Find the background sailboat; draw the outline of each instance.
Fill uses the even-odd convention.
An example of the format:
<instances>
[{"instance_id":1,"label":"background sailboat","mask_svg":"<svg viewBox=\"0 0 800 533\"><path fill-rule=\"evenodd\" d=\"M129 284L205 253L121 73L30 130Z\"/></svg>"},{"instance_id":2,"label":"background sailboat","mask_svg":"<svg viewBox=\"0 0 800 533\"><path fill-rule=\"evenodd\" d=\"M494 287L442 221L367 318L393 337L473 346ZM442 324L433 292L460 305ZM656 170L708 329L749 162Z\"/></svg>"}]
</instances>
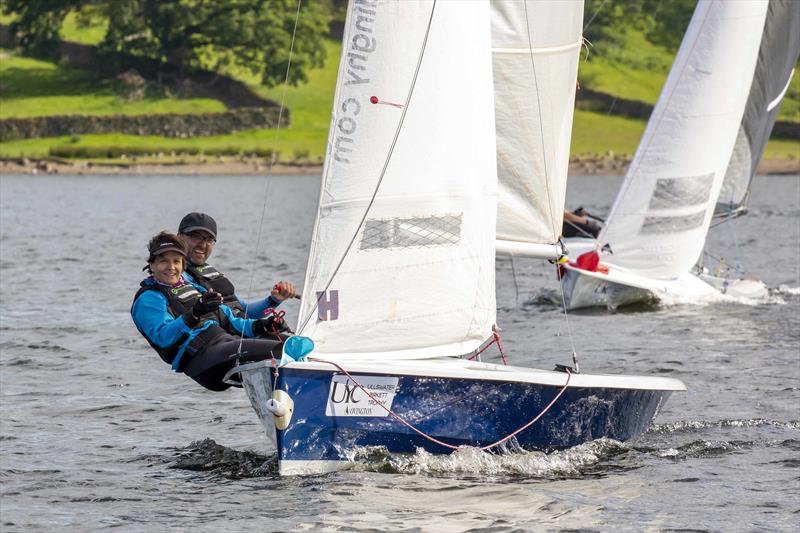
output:
<instances>
[{"instance_id":1,"label":"background sailboat","mask_svg":"<svg viewBox=\"0 0 800 533\"><path fill-rule=\"evenodd\" d=\"M489 3L436 1L370 2L355 0L349 6L321 193L304 288L298 332L313 338L317 346L307 361L274 367L266 362L238 367L251 403L277 448L281 474L320 472L347 467L360 447L381 446L392 452L411 452L418 448L441 454L463 445L492 449L510 442L527 449L563 448L603 436L623 440L642 433L673 390L686 390L681 381L657 377L593 375L496 365L457 357L475 355L493 335L496 313L494 278L497 190L497 174ZM581 13L568 17L573 32L580 32ZM518 10L512 15L530 23L536 15ZM565 76L565 93L575 82Z\"/></svg>"},{"instance_id":2,"label":"background sailboat","mask_svg":"<svg viewBox=\"0 0 800 533\"><path fill-rule=\"evenodd\" d=\"M562 281L568 306L572 309L596 305L614 306L657 298L679 301L692 301L718 293L717 289L690 273L701 253L743 115L751 85L768 6L766 1L728 2L705 0L698 4L664 87L604 228L597 241L603 264L598 271L597 258L588 257L566 266Z\"/></svg>"}]
</instances>

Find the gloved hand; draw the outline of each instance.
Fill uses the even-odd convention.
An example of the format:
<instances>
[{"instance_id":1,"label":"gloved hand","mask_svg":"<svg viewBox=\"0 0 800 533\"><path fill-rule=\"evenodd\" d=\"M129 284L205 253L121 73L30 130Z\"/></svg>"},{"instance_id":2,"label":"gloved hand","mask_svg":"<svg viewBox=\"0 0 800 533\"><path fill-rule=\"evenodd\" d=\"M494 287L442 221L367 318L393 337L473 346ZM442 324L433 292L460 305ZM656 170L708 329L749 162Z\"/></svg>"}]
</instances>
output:
<instances>
[{"instance_id":1,"label":"gloved hand","mask_svg":"<svg viewBox=\"0 0 800 533\"><path fill-rule=\"evenodd\" d=\"M573 211L573 215L574 214L578 216L586 216L589 214L588 213L584 207L581 206L579 207Z\"/></svg>"},{"instance_id":2,"label":"gloved hand","mask_svg":"<svg viewBox=\"0 0 800 533\"><path fill-rule=\"evenodd\" d=\"M213 291L209 291L202 294L200 298L194 303L192 310L192 314L196 319L210 312L217 310L223 302L223 298L221 294Z\"/></svg>"},{"instance_id":3,"label":"gloved hand","mask_svg":"<svg viewBox=\"0 0 800 533\"><path fill-rule=\"evenodd\" d=\"M254 335L261 337L273 334L276 332L281 333L289 331L288 325L282 316L274 315L273 315L255 320L252 327Z\"/></svg>"}]
</instances>

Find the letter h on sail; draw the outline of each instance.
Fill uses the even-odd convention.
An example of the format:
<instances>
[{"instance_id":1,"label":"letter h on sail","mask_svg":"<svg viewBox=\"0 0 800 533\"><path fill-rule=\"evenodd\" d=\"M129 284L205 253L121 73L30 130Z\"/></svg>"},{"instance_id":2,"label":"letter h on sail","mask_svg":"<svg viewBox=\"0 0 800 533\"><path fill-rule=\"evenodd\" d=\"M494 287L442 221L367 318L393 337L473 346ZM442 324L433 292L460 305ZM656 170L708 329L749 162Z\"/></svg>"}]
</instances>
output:
<instances>
[{"instance_id":1,"label":"letter h on sail","mask_svg":"<svg viewBox=\"0 0 800 533\"><path fill-rule=\"evenodd\" d=\"M338 290L332 290L324 292L317 292L318 312L318 317L320 321L337 320L339 313Z\"/></svg>"}]
</instances>

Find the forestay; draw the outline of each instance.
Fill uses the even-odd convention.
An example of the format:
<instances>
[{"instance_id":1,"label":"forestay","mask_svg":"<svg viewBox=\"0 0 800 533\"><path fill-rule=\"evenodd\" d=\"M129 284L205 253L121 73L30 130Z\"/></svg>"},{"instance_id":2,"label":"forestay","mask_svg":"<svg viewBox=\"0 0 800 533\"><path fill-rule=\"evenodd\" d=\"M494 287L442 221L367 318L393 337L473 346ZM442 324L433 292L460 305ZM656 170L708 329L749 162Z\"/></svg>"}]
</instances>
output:
<instances>
[{"instance_id":1,"label":"forestay","mask_svg":"<svg viewBox=\"0 0 800 533\"><path fill-rule=\"evenodd\" d=\"M566 186L578 64L582 38L583 0L566 0L555 2L544 0L521 2L514 0L492 0L492 50L497 142L498 208L497 234L499 251L513 244L554 244L561 232ZM535 247L516 246L522 253Z\"/></svg>"},{"instance_id":2,"label":"forestay","mask_svg":"<svg viewBox=\"0 0 800 533\"><path fill-rule=\"evenodd\" d=\"M383 2L354 0L349 4L317 219L314 229L300 315L302 334L314 338L317 353L409 358L457 355L470 352L490 337L496 314L494 288L494 244L496 225L496 164L488 2L443 2L421 1ZM413 78L420 54L421 62L416 83ZM378 186L387 157L386 173ZM399 127L396 146L390 150Z\"/></svg>"},{"instance_id":3,"label":"forestay","mask_svg":"<svg viewBox=\"0 0 800 533\"><path fill-rule=\"evenodd\" d=\"M789 87L800 52L800 3L796 0L772 0L769 4L754 75L743 119L739 127L736 141L717 203L717 214L734 214L744 206L752 179L755 175L760 160L778 114L781 102Z\"/></svg>"},{"instance_id":4,"label":"forestay","mask_svg":"<svg viewBox=\"0 0 800 533\"><path fill-rule=\"evenodd\" d=\"M689 271L700 255L743 114L751 83L768 2L701 0L698 4L673 65L603 231L597 241L613 253L605 258L607 262L649 277L667 279Z\"/></svg>"}]
</instances>

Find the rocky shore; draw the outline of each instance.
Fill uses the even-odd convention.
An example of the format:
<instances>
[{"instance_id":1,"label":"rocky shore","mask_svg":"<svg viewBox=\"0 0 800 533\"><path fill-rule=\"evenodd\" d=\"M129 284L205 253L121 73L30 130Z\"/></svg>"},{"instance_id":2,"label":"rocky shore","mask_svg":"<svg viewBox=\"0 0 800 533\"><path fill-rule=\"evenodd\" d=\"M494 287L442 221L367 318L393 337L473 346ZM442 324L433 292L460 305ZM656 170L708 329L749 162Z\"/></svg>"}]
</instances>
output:
<instances>
[{"instance_id":1,"label":"rocky shore","mask_svg":"<svg viewBox=\"0 0 800 533\"><path fill-rule=\"evenodd\" d=\"M276 164L271 169L267 160L260 158L232 158L223 160L203 161L180 161L169 163L135 162L102 162L76 161L60 159L22 159L0 160L0 175L9 174L58 174L81 175L263 175L269 173L276 175L319 175L322 171L321 165L300 163ZM626 156L610 154L602 157L590 156L573 156L570 161L569 175L624 175L630 162ZM800 174L800 159L769 159L761 161L758 170L759 175L782 174Z\"/></svg>"}]
</instances>

